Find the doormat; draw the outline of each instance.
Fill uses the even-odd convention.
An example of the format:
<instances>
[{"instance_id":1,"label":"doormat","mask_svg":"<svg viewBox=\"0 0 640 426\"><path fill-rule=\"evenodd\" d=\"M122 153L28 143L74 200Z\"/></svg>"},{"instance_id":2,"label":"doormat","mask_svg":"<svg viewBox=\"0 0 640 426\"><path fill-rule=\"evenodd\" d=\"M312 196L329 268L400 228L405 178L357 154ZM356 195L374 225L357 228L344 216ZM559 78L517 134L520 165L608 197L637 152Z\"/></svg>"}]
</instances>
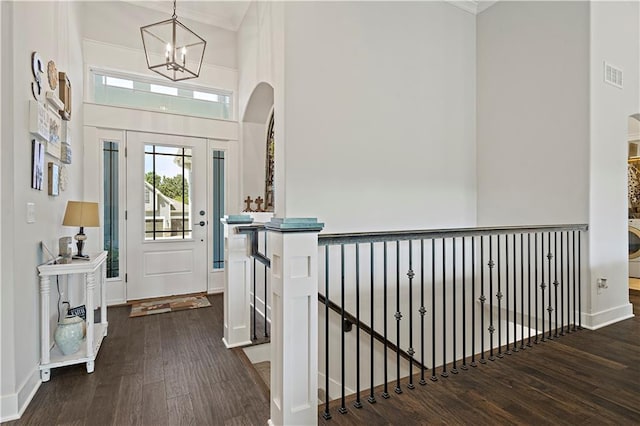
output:
<instances>
[{"instance_id":1,"label":"doormat","mask_svg":"<svg viewBox=\"0 0 640 426\"><path fill-rule=\"evenodd\" d=\"M146 301L136 302L131 305L131 310L130 317L137 317L155 314L164 313L182 310L210 307L211 305L206 296L177 296L168 298Z\"/></svg>"}]
</instances>

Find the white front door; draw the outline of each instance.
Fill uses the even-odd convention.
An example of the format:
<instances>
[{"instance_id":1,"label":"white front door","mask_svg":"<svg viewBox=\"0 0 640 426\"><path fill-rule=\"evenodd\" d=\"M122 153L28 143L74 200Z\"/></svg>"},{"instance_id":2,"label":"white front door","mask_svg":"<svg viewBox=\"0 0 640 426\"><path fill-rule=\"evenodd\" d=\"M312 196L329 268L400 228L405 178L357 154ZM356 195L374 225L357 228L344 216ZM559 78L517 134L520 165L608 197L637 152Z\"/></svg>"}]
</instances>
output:
<instances>
[{"instance_id":1,"label":"white front door","mask_svg":"<svg viewBox=\"0 0 640 426\"><path fill-rule=\"evenodd\" d=\"M206 210L207 166L207 141L203 139L133 132L127 132L127 187L126 191L127 255L127 300L132 300L207 291L208 264L207 259L207 214Z\"/></svg>"}]
</instances>

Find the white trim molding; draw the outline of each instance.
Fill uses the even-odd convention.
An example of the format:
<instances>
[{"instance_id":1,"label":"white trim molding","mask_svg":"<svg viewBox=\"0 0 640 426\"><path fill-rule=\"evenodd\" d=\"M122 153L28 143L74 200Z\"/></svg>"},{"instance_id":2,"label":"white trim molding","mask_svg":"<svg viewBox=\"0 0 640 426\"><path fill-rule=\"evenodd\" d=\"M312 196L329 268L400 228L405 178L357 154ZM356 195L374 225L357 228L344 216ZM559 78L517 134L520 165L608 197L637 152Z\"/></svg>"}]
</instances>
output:
<instances>
[{"instance_id":1,"label":"white trim molding","mask_svg":"<svg viewBox=\"0 0 640 426\"><path fill-rule=\"evenodd\" d=\"M39 388L42 382L40 378L40 371L38 366L35 366L27 378L19 388L16 393L0 396L0 422L6 422L19 419L23 414Z\"/></svg>"},{"instance_id":2,"label":"white trim molding","mask_svg":"<svg viewBox=\"0 0 640 426\"><path fill-rule=\"evenodd\" d=\"M624 320L634 317L633 310L633 306L630 302L622 305L591 314L582 312L582 326L587 329L591 330L595 330L615 323Z\"/></svg>"},{"instance_id":3,"label":"white trim molding","mask_svg":"<svg viewBox=\"0 0 640 426\"><path fill-rule=\"evenodd\" d=\"M479 14L493 5L498 1L496 0L445 0L449 3L459 8L475 15Z\"/></svg>"}]
</instances>

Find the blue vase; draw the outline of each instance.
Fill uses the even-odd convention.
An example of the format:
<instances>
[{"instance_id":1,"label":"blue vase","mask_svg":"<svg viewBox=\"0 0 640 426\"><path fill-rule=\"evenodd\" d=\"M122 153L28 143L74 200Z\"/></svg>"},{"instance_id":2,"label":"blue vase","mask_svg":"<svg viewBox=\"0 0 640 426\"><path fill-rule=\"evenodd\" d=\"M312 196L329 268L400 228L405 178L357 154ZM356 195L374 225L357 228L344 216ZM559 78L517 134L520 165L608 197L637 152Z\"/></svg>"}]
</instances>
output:
<instances>
[{"instance_id":1,"label":"blue vase","mask_svg":"<svg viewBox=\"0 0 640 426\"><path fill-rule=\"evenodd\" d=\"M83 319L77 316L67 316L58 323L58 326L54 334L54 340L59 349L65 355L70 355L78 351L83 339Z\"/></svg>"}]
</instances>

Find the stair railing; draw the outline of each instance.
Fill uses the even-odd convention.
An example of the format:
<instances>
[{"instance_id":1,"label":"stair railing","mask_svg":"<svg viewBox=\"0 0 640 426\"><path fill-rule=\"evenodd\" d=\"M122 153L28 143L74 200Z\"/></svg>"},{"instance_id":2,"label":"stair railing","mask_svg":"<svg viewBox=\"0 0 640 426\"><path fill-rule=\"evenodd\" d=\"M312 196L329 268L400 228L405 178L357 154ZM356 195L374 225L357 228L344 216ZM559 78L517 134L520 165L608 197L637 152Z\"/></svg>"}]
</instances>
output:
<instances>
[{"instance_id":1,"label":"stair railing","mask_svg":"<svg viewBox=\"0 0 640 426\"><path fill-rule=\"evenodd\" d=\"M363 375L368 374L369 403L376 403L375 386L382 385L382 398L390 398L389 385L398 396L404 392L401 380L406 380L406 389L416 389L414 378L420 386L426 384L425 368L414 368L429 365L433 382L472 367L507 357L581 328L582 272L582 234L587 231L587 224L543 226L476 228L318 235L320 299L324 305L324 339L318 343L324 356L325 396L323 417L331 419L330 402L332 398L331 382L339 384L340 402L338 412L347 414L346 397L347 382L355 387L354 408L362 408ZM331 337L331 310L340 312L340 337ZM355 324L355 336L347 344L348 322ZM369 343L369 356L360 356L363 343ZM400 361L403 353L408 355L408 366ZM368 341L361 336L361 331L368 331ZM332 347L339 341L339 352ZM399 349L392 352L390 342Z\"/></svg>"}]
</instances>

